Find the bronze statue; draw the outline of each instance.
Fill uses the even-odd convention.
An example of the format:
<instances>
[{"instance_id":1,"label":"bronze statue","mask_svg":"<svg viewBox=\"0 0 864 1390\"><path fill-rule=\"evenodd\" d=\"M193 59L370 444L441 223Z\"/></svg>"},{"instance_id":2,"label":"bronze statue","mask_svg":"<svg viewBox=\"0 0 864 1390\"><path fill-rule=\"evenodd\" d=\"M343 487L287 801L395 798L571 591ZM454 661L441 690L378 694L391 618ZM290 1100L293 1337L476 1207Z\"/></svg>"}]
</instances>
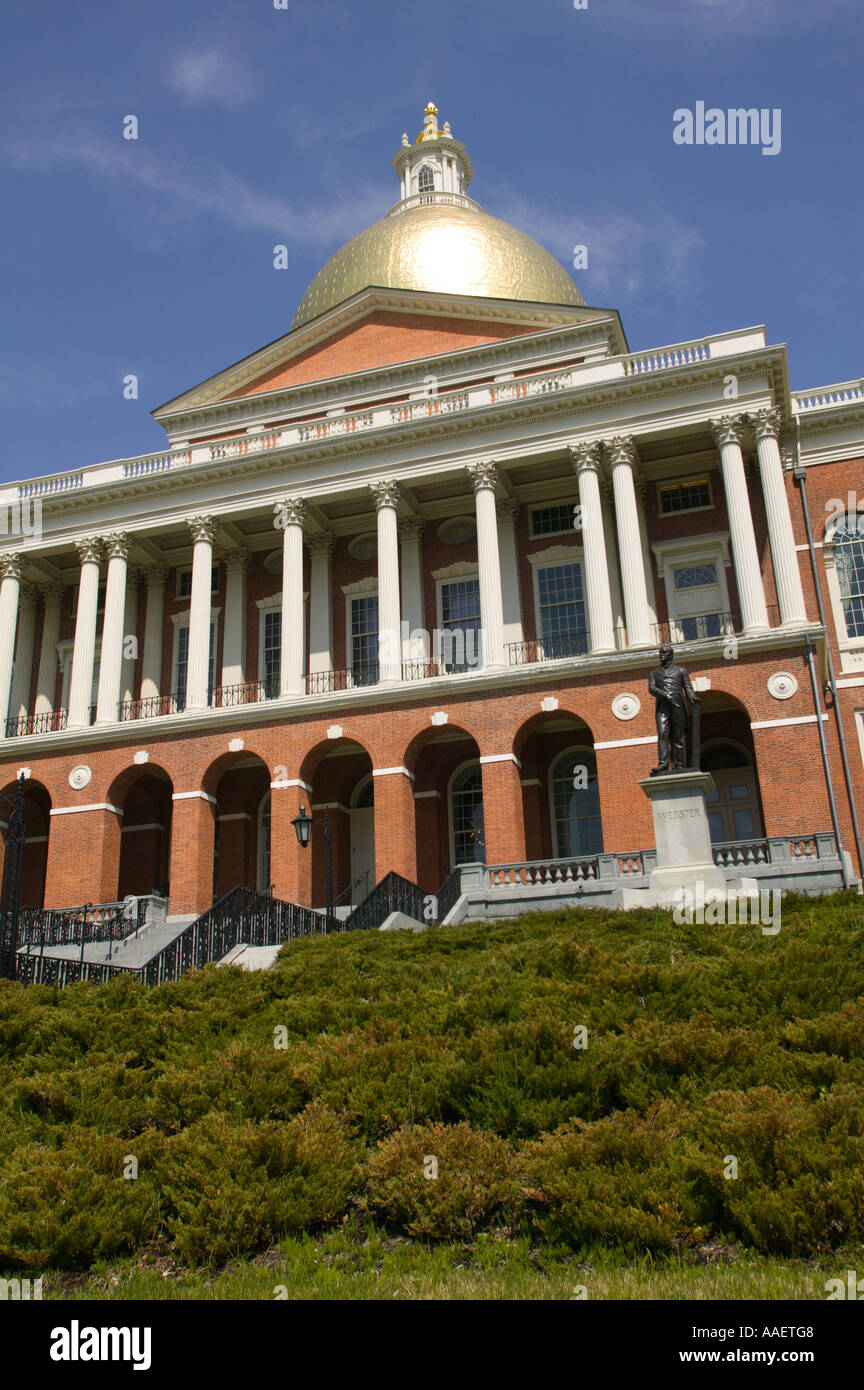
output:
<instances>
[{"instance_id":1,"label":"bronze statue","mask_svg":"<svg viewBox=\"0 0 864 1390\"><path fill-rule=\"evenodd\" d=\"M688 765L686 752L688 719L685 697L690 704L690 767L698 770L700 757L700 701L693 689L687 669L673 663L674 650L668 642L660 647L659 654L661 665L650 673L648 687L656 702L655 710L658 739L658 766L652 770L651 775L686 770Z\"/></svg>"}]
</instances>

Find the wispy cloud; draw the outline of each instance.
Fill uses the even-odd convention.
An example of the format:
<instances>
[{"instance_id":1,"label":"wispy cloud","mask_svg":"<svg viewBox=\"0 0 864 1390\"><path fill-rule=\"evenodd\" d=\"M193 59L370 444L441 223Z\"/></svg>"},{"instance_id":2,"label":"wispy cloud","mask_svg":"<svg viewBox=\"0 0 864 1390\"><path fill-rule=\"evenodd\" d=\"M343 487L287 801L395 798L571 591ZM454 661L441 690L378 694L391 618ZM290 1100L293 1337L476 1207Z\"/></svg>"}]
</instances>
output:
<instances>
[{"instance_id":1,"label":"wispy cloud","mask_svg":"<svg viewBox=\"0 0 864 1390\"><path fill-rule=\"evenodd\" d=\"M186 100L195 105L214 104L230 107L242 105L254 95L254 85L251 72L241 57L227 49L211 48L187 52L174 59L167 70L166 79L169 86Z\"/></svg>"},{"instance_id":2,"label":"wispy cloud","mask_svg":"<svg viewBox=\"0 0 864 1390\"><path fill-rule=\"evenodd\" d=\"M565 264L590 304L615 303L636 299L650 302L660 290L664 299L683 297L695 278L697 264L704 248L703 236L697 229L661 207L641 208L639 218L614 209L604 209L592 214L569 217L506 194L489 211L529 233ZM575 247L587 247L587 268L573 269Z\"/></svg>"},{"instance_id":3,"label":"wispy cloud","mask_svg":"<svg viewBox=\"0 0 864 1390\"><path fill-rule=\"evenodd\" d=\"M110 183L143 186L159 196L154 212L165 221L208 215L240 228L264 230L281 241L326 246L343 241L382 216L393 201L393 189L382 185L355 186L348 192L340 191L331 198L300 203L257 190L240 177L222 167L188 169L155 158L135 142L118 139L112 143L87 131L16 136L0 148L0 159L27 170L77 166Z\"/></svg>"},{"instance_id":4,"label":"wispy cloud","mask_svg":"<svg viewBox=\"0 0 864 1390\"><path fill-rule=\"evenodd\" d=\"M645 43L656 42L670 43L698 41L707 46L744 42L768 33L780 36L817 27L827 27L860 14L860 0L589 0L589 9L572 15L572 24L590 23L595 36L612 30L617 41ZM561 13L566 0L532 0L532 20L536 20L536 9L554 9ZM525 12L524 0L512 0L512 12Z\"/></svg>"}]
</instances>

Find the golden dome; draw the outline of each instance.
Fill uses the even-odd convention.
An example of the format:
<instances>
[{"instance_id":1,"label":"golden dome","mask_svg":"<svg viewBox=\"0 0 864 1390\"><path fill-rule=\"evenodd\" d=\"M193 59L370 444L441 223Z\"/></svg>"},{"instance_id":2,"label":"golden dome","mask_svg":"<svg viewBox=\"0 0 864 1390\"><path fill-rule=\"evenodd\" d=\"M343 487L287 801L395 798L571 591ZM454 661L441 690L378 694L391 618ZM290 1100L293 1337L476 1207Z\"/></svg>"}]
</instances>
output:
<instances>
[{"instance_id":1,"label":"golden dome","mask_svg":"<svg viewBox=\"0 0 864 1390\"><path fill-rule=\"evenodd\" d=\"M534 239L503 221L486 214L470 200L440 198L405 207L398 205L387 216L353 238L331 257L311 283L291 324L294 329L369 286L475 296L584 307L584 300L563 266Z\"/></svg>"}]
</instances>

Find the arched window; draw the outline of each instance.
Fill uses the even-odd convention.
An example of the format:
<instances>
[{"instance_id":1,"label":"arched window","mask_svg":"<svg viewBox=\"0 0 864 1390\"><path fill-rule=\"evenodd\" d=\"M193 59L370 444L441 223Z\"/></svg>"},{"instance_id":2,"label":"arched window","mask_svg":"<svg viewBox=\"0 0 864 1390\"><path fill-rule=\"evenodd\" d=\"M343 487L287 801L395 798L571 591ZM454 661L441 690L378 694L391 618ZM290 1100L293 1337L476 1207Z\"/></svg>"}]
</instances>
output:
<instances>
[{"instance_id":1,"label":"arched window","mask_svg":"<svg viewBox=\"0 0 864 1390\"><path fill-rule=\"evenodd\" d=\"M578 748L564 753L553 765L551 780L552 792L553 839L556 857L561 858L592 855L603 852L603 840L596 761L593 751L587 748Z\"/></svg>"},{"instance_id":2,"label":"arched window","mask_svg":"<svg viewBox=\"0 0 864 1390\"><path fill-rule=\"evenodd\" d=\"M269 893L271 881L271 794L267 792L260 803L258 821L257 886L259 892Z\"/></svg>"},{"instance_id":3,"label":"arched window","mask_svg":"<svg viewBox=\"0 0 864 1390\"><path fill-rule=\"evenodd\" d=\"M714 844L763 838L763 829L755 771L749 754L743 746L730 741L716 741L703 746L700 762L703 771L710 772L715 784L714 790L706 795L706 800L711 840Z\"/></svg>"},{"instance_id":4,"label":"arched window","mask_svg":"<svg viewBox=\"0 0 864 1390\"><path fill-rule=\"evenodd\" d=\"M372 774L369 774L358 786L355 790L352 801L352 809L367 809L374 806L374 780Z\"/></svg>"},{"instance_id":5,"label":"arched window","mask_svg":"<svg viewBox=\"0 0 864 1390\"><path fill-rule=\"evenodd\" d=\"M435 182L433 169L428 165L423 165L419 172L418 181L418 191L421 193L434 191L435 187Z\"/></svg>"},{"instance_id":6,"label":"arched window","mask_svg":"<svg viewBox=\"0 0 864 1390\"><path fill-rule=\"evenodd\" d=\"M454 777L451 789L451 818L453 838L454 865L473 863L485 863L485 842L481 768L475 763L462 768Z\"/></svg>"},{"instance_id":7,"label":"arched window","mask_svg":"<svg viewBox=\"0 0 864 1390\"><path fill-rule=\"evenodd\" d=\"M834 562L838 578L847 638L864 637L864 516L849 516L842 519L832 533Z\"/></svg>"}]
</instances>

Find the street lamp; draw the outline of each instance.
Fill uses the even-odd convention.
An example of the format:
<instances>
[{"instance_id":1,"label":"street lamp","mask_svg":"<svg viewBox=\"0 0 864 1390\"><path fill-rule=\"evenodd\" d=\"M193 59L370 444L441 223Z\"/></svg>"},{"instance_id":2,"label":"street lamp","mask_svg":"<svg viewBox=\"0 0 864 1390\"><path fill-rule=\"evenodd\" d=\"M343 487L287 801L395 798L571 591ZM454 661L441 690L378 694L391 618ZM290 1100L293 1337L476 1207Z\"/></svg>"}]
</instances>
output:
<instances>
[{"instance_id":1,"label":"street lamp","mask_svg":"<svg viewBox=\"0 0 864 1390\"><path fill-rule=\"evenodd\" d=\"M20 772L14 795L0 795L0 802L11 806L8 824L0 906L0 976L13 979L15 975L15 961L18 943L18 917L20 898L23 853L26 831L26 823L24 811L24 773Z\"/></svg>"},{"instance_id":2,"label":"street lamp","mask_svg":"<svg viewBox=\"0 0 864 1390\"><path fill-rule=\"evenodd\" d=\"M329 814L329 807L325 807L323 824L325 839L325 865L328 930L333 920L334 916L332 865L332 849L331 826ZM299 815L292 820L299 844L303 849L309 845L314 821L306 812L305 806L301 804Z\"/></svg>"}]
</instances>

